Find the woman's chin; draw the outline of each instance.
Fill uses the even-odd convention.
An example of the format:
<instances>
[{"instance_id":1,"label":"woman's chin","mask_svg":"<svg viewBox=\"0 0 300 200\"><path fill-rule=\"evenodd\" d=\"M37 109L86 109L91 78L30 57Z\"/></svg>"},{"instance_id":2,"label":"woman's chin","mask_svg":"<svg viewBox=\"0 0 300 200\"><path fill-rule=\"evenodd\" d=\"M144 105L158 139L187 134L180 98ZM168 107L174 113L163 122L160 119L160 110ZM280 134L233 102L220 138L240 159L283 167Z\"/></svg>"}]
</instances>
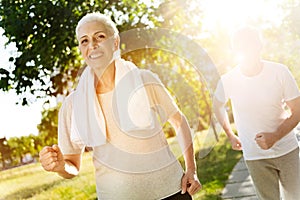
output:
<instances>
[{"instance_id":1,"label":"woman's chin","mask_svg":"<svg viewBox=\"0 0 300 200\"><path fill-rule=\"evenodd\" d=\"M102 65L97 64L99 65L93 64L95 65L89 65L94 72L95 72L98 77L102 76L105 71L109 66L109 64L105 65L102 64Z\"/></svg>"}]
</instances>

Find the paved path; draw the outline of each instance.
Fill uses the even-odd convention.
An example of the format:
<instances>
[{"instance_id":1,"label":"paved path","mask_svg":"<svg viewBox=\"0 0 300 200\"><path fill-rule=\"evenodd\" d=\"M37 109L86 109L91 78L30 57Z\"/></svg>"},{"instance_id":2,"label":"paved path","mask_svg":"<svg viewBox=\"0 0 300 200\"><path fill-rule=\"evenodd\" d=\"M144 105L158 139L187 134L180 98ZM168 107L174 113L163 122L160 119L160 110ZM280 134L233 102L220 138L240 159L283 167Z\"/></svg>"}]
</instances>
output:
<instances>
[{"instance_id":1,"label":"paved path","mask_svg":"<svg viewBox=\"0 0 300 200\"><path fill-rule=\"evenodd\" d=\"M230 199L235 200L258 200L257 195L256 197L255 191L252 180L249 174L244 161L243 157L237 164L234 168L231 174L228 179L226 187L223 189L222 194L222 198L228 200Z\"/></svg>"},{"instance_id":2,"label":"paved path","mask_svg":"<svg viewBox=\"0 0 300 200\"><path fill-rule=\"evenodd\" d=\"M243 158L236 164L230 176L225 187L222 192L222 196L221 197L225 200L254 200L258 200L258 198L256 195L252 180L249 174ZM300 147L300 122L296 131L297 136L299 144Z\"/></svg>"}]
</instances>

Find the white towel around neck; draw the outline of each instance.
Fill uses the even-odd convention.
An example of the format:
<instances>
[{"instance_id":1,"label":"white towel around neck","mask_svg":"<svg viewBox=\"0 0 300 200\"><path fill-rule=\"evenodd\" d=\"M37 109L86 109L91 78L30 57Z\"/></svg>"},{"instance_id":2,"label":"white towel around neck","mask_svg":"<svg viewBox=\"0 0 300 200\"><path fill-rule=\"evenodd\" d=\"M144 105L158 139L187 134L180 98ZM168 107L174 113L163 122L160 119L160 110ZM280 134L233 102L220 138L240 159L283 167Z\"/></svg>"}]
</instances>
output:
<instances>
[{"instance_id":1,"label":"white towel around neck","mask_svg":"<svg viewBox=\"0 0 300 200\"><path fill-rule=\"evenodd\" d=\"M134 132L136 134L137 132L141 133L141 137L147 133L155 131L158 124L150 107L147 93L144 86L140 71L133 63L119 58L115 60L115 65L116 69L115 74L115 87L113 95L113 110L116 121L118 123L121 130L126 133ZM78 144L94 147L106 144L106 124L101 107L98 102L94 81L95 77L95 74L91 67L87 66L80 78L79 83L73 95L73 104L71 126L71 141ZM142 115L139 113L145 113Z\"/></svg>"}]
</instances>

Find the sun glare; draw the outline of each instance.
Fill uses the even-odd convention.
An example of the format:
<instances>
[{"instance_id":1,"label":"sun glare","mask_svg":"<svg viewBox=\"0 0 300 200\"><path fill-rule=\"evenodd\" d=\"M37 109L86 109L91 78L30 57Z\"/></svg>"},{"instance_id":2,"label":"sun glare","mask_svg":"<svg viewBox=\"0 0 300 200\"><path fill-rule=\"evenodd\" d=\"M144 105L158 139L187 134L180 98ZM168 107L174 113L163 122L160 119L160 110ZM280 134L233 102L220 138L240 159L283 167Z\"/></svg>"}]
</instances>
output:
<instances>
[{"instance_id":1,"label":"sun glare","mask_svg":"<svg viewBox=\"0 0 300 200\"><path fill-rule=\"evenodd\" d=\"M225 0L227 1L219 0L203 0L199 1L203 11L204 11L204 16L203 27L208 30L213 30L217 28L221 28L225 29L230 32L235 28L240 25L247 23L252 23L257 21L262 20L276 26L280 24L283 16L278 7L282 0L274 0L270 1L266 0Z\"/></svg>"}]
</instances>

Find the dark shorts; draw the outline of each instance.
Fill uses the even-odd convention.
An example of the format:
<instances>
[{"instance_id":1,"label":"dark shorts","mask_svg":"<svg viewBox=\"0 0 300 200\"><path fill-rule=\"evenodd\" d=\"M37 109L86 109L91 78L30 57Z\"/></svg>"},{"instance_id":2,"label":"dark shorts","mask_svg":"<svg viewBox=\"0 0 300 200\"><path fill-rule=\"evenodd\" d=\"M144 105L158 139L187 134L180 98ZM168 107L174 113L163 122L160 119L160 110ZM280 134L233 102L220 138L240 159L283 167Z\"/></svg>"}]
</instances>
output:
<instances>
[{"instance_id":1,"label":"dark shorts","mask_svg":"<svg viewBox=\"0 0 300 200\"><path fill-rule=\"evenodd\" d=\"M184 193L186 194L181 194L181 191L173 195L163 199L161 200L192 200L192 198L188 192Z\"/></svg>"}]
</instances>

